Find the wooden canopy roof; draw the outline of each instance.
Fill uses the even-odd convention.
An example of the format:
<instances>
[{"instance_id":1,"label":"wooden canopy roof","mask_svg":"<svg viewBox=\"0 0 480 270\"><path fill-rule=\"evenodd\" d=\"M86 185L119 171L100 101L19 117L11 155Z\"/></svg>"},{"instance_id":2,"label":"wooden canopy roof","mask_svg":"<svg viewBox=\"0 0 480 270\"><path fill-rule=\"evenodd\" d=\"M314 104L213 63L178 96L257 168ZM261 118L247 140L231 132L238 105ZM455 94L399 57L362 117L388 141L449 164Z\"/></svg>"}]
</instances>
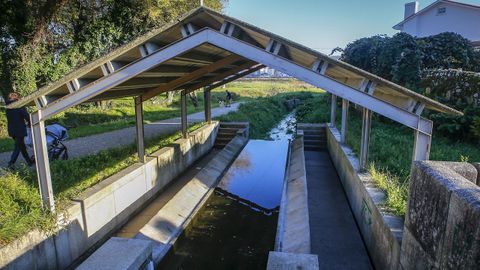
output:
<instances>
[{"instance_id":1,"label":"wooden canopy roof","mask_svg":"<svg viewBox=\"0 0 480 270\"><path fill-rule=\"evenodd\" d=\"M292 76L313 84L341 97L363 106L372 105L372 110L382 114L373 104L378 100L382 106L393 106L406 112L419 115L424 108L450 114L461 115L459 111L370 73L262 29L204 7L201 7L190 12L168 26L153 30L96 60L79 68L60 79L41 88L20 100L8 106L9 108L36 105L39 110L45 110L47 118L72 106L85 102L132 96L142 96L144 101L163 92L182 89L190 91L204 87L213 88L246 75L265 66L270 66ZM335 91L336 86L349 91ZM354 96L360 96L367 99L360 101ZM315 82L320 79L326 83Z\"/></svg>"}]
</instances>

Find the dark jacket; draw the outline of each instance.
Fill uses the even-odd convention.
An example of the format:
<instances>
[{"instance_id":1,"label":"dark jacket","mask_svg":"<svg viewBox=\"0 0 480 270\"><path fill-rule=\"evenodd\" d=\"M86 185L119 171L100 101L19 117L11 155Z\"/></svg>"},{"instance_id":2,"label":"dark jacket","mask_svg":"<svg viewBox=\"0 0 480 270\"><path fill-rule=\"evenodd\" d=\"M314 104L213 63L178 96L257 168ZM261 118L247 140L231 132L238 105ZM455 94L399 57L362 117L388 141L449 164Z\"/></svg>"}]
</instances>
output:
<instances>
[{"instance_id":1,"label":"dark jacket","mask_svg":"<svg viewBox=\"0 0 480 270\"><path fill-rule=\"evenodd\" d=\"M8 124L7 123L8 129L8 133L10 137L23 137L27 136L26 123L30 124L30 117L26 109L24 108L19 108L17 109L6 109L6 116Z\"/></svg>"}]
</instances>

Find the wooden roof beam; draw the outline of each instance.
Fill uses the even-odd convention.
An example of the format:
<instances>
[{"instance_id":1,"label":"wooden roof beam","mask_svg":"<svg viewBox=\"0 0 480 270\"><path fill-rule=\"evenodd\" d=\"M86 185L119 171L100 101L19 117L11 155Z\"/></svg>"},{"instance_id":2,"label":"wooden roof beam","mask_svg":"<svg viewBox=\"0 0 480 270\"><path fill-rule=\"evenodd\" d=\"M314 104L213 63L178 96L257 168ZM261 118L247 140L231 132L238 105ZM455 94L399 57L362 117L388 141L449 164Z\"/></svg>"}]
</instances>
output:
<instances>
[{"instance_id":1,"label":"wooden roof beam","mask_svg":"<svg viewBox=\"0 0 480 270\"><path fill-rule=\"evenodd\" d=\"M222 80L227 77L249 69L253 66L257 64L258 63L252 62L248 62L246 63L241 65L233 69L229 70L214 77L206 80L204 80L200 83L196 84L194 84L185 88L186 92L188 93L201 88Z\"/></svg>"},{"instance_id":2,"label":"wooden roof beam","mask_svg":"<svg viewBox=\"0 0 480 270\"><path fill-rule=\"evenodd\" d=\"M273 53L236 40L215 31L209 31L208 38L208 42L211 44L247 58L251 60L271 67L325 90L339 97L350 101L363 107L371 110L395 121L411 128L421 133L431 135L433 126L431 121L420 117L402 108L396 106L385 101L363 92L323 75L318 74L312 70L294 62L278 57L272 57Z\"/></svg>"},{"instance_id":3,"label":"wooden roof beam","mask_svg":"<svg viewBox=\"0 0 480 270\"><path fill-rule=\"evenodd\" d=\"M142 96L143 100L145 101L157 95L166 91L173 90L191 81L199 78L214 71L226 66L234 63L242 59L239 55L231 55L226 57L207 66L200 68L185 76L181 77L166 84L151 90Z\"/></svg>"},{"instance_id":4,"label":"wooden roof beam","mask_svg":"<svg viewBox=\"0 0 480 270\"><path fill-rule=\"evenodd\" d=\"M140 59L129 65L122 68L121 72L115 72L98 80L94 83L87 85L81 89L59 99L49 104L40 111L38 119L35 121L43 121L69 108L87 101L120 84L154 67L171 59L177 55L180 55L205 43L208 39L208 35L209 31L206 28L205 30L199 31L192 35L187 39L183 39L164 47L148 56Z\"/></svg>"},{"instance_id":5,"label":"wooden roof beam","mask_svg":"<svg viewBox=\"0 0 480 270\"><path fill-rule=\"evenodd\" d=\"M251 68L238 73L234 75L228 77L223 80L213 84L207 87L209 91L215 88L216 88L233 81L246 76L252 73L265 67L264 65L260 64Z\"/></svg>"}]
</instances>

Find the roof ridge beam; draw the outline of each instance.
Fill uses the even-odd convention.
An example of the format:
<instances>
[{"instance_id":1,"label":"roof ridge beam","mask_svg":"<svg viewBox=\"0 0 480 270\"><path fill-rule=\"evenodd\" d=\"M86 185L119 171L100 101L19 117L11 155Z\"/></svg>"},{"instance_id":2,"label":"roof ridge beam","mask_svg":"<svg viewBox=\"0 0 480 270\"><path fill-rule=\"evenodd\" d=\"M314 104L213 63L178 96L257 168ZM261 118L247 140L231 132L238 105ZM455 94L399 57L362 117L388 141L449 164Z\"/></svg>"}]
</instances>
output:
<instances>
[{"instance_id":1,"label":"roof ridge beam","mask_svg":"<svg viewBox=\"0 0 480 270\"><path fill-rule=\"evenodd\" d=\"M43 112L38 120L39 121L43 121L66 109L70 108L83 102L87 101L100 94L122 83L135 76L171 59L205 43L209 39L207 39L209 31L206 29L197 32L187 38L182 39L164 47L148 56L138 60L131 64L122 68L122 72L116 72L111 74L85 86L82 89L69 94L49 104L43 108Z\"/></svg>"},{"instance_id":2,"label":"roof ridge beam","mask_svg":"<svg viewBox=\"0 0 480 270\"><path fill-rule=\"evenodd\" d=\"M308 68L289 60L278 57L271 57L275 55L267 50L262 50L249 44L245 43L224 35L209 29L208 42L211 44L247 58L251 60L271 67L325 90L341 98L346 99L365 108L369 109L377 113L418 131L427 134L432 134L433 125L431 121L405 110L385 101L346 85L324 75L319 74Z\"/></svg>"},{"instance_id":3,"label":"roof ridge beam","mask_svg":"<svg viewBox=\"0 0 480 270\"><path fill-rule=\"evenodd\" d=\"M207 66L198 69L194 71L189 74L174 80L166 84L156 88L149 91L143 95L143 100L145 101L157 95L166 91L173 90L189 82L199 78L216 70L225 66L229 65L242 59L239 55L232 54Z\"/></svg>"}]
</instances>

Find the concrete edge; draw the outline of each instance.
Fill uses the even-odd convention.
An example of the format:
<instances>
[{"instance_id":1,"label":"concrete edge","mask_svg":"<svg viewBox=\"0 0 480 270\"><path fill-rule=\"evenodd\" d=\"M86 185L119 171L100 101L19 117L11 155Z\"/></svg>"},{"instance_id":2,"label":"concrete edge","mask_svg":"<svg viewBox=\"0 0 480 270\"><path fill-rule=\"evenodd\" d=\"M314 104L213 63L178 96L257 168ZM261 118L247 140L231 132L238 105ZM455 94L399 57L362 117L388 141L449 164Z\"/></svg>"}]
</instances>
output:
<instances>
[{"instance_id":1,"label":"concrete edge","mask_svg":"<svg viewBox=\"0 0 480 270\"><path fill-rule=\"evenodd\" d=\"M373 263L377 269L397 269L399 263L401 242L403 234L404 221L402 217L396 216L381 209L382 205L385 201L385 193L376 187L370 173L359 173L359 160L350 148L346 145L340 143L340 133L335 127L327 126L327 147L342 184L361 234Z\"/></svg>"},{"instance_id":2,"label":"concrete edge","mask_svg":"<svg viewBox=\"0 0 480 270\"><path fill-rule=\"evenodd\" d=\"M103 228L88 237L78 234L78 230L88 234L82 202L89 199L98 200L103 196L96 194L100 190L114 186L116 180L122 180L118 175L128 175L129 173L137 171L151 162L157 163L157 157L153 154L158 153L159 155L173 151L175 146L169 145L158 150L149 156L145 164L136 163L99 182L93 186L84 191L78 196L70 201L70 205L65 209L65 213L60 216L57 227L51 232L47 233L36 230L31 231L6 245L0 247L0 268L15 269L19 265L25 264L25 268L31 263L38 264L35 254L45 252L44 249L48 247L50 253L54 253L41 258L42 262L48 259L49 269L62 269L62 262L75 263L75 261L84 256L83 253L90 250L106 240L102 235L107 232L115 228L108 224ZM66 240L72 238L79 238L76 243L71 244L75 245L74 250L58 250L56 245L64 245ZM211 134L215 135L219 125L219 121L212 121L212 124L207 124L195 130L199 132L208 129L212 129ZM143 195L150 197L160 192L163 189L153 188ZM140 199L133 203L133 207L140 207L149 200ZM125 217L124 213L120 213L119 217L116 217L110 221L123 223L119 219ZM173 142L178 144L180 139ZM193 139L196 136L188 136ZM63 252L68 255L59 254ZM137 213L133 210L133 214ZM84 247L85 244L89 246Z\"/></svg>"},{"instance_id":3,"label":"concrete edge","mask_svg":"<svg viewBox=\"0 0 480 270\"><path fill-rule=\"evenodd\" d=\"M303 254L309 254L311 251L308 205L308 194L306 178L305 158L303 146L303 136L299 136L290 142L285 176L282 193L279 216L277 226L277 233L275 241L275 251ZM296 229L300 224L305 227L300 231ZM292 167L299 167L299 169L292 171ZM296 196L291 195L293 191Z\"/></svg>"},{"instance_id":4,"label":"concrete edge","mask_svg":"<svg viewBox=\"0 0 480 270\"><path fill-rule=\"evenodd\" d=\"M305 270L319 270L319 265L318 256L314 254L308 254L290 253L284 252L270 251L268 257L267 270L296 270L300 269Z\"/></svg>"},{"instance_id":5,"label":"concrete edge","mask_svg":"<svg viewBox=\"0 0 480 270\"><path fill-rule=\"evenodd\" d=\"M193 181L186 184L139 232L135 238L142 239L147 239L154 242L153 260L157 265L174 245L179 236L190 223L196 214L208 199L213 192L216 186L232 163L240 153L248 141L248 137L238 135L230 141L225 148L220 151L203 169L196 174L192 180L200 178L199 175L210 175L214 174L214 180L206 184L202 188L198 186L193 188L188 185ZM170 210L181 209L189 212L180 214L174 213L177 221L170 220L170 222L179 225L169 227L168 231L159 228L155 228L154 224L168 216L172 216L171 213L166 213ZM188 194L193 194L193 197L187 198L190 200L185 200L181 198L182 194L182 190L188 190ZM224 163L221 169L218 163Z\"/></svg>"}]
</instances>

